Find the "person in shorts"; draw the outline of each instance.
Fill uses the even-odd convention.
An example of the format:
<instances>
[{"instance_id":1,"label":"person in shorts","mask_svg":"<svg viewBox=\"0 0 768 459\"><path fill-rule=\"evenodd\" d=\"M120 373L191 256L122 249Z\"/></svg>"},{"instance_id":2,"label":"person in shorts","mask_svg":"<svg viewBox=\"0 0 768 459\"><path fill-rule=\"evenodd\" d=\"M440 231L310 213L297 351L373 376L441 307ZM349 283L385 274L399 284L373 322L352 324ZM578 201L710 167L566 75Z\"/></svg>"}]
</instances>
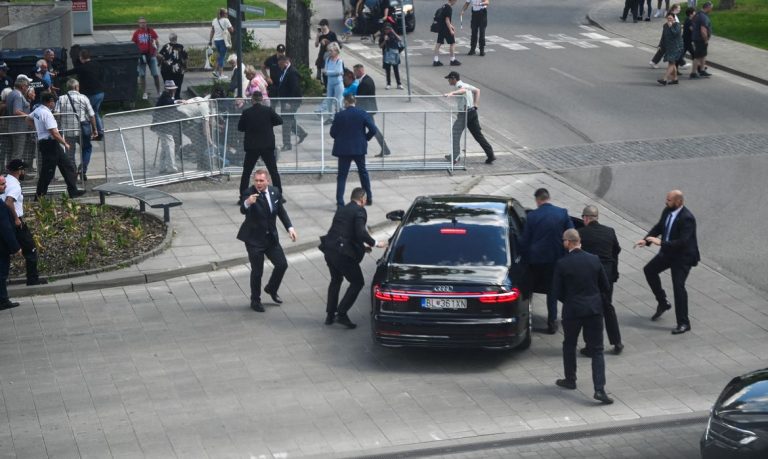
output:
<instances>
[{"instance_id":1,"label":"person in shorts","mask_svg":"<svg viewBox=\"0 0 768 459\"><path fill-rule=\"evenodd\" d=\"M161 93L157 57L156 57L159 46L158 35L154 29L148 27L146 19L143 17L138 18L138 29L134 31L131 41L135 43L139 49L140 55L137 68L139 80L139 86L144 100L148 99L148 95L146 91L146 67L149 66L150 72L153 78L157 94Z\"/></svg>"},{"instance_id":2,"label":"person in shorts","mask_svg":"<svg viewBox=\"0 0 768 459\"><path fill-rule=\"evenodd\" d=\"M708 53L708 43L712 33L712 27L709 15L713 7L713 3L708 1L703 4L702 9L693 18L691 36L693 43L694 54L693 55L694 59L691 72L689 78L694 79L712 76L706 70L706 57Z\"/></svg>"},{"instance_id":3,"label":"person in shorts","mask_svg":"<svg viewBox=\"0 0 768 459\"><path fill-rule=\"evenodd\" d=\"M439 50L441 45L445 43L449 44L450 58L450 66L458 66L462 64L455 58L455 35L456 31L451 21L452 15L452 7L456 2L458 0L447 0L447 2L442 8L439 14L440 23L436 44L434 49L433 66L442 66L443 64L439 59Z\"/></svg>"}]
</instances>

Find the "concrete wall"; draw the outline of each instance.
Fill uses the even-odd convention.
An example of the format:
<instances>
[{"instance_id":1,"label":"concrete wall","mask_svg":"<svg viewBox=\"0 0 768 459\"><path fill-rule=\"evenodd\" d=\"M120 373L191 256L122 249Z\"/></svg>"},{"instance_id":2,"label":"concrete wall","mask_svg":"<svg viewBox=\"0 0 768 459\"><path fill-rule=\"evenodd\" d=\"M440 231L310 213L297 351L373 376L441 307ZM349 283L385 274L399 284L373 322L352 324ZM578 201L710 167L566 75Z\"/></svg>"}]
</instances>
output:
<instances>
[{"instance_id":1,"label":"concrete wall","mask_svg":"<svg viewBox=\"0 0 768 459\"><path fill-rule=\"evenodd\" d=\"M0 2L0 49L61 47L68 48L72 47L72 26L71 1L59 1L46 4L25 4Z\"/></svg>"}]
</instances>

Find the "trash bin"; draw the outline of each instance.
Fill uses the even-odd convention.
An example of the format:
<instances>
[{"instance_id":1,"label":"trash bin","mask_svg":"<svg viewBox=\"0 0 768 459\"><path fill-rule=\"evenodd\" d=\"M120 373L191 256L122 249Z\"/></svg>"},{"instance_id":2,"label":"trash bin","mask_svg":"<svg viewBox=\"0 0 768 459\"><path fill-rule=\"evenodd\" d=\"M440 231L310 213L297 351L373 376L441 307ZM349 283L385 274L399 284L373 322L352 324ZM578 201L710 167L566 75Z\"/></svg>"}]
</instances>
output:
<instances>
[{"instance_id":1,"label":"trash bin","mask_svg":"<svg viewBox=\"0 0 768 459\"><path fill-rule=\"evenodd\" d=\"M134 101L137 94L137 62L140 55L137 45L132 42L116 42L111 43L88 45L74 45L70 50L70 56L75 66L79 65L79 53L81 49L87 49L91 55L91 59L102 67L102 83L105 93L105 102L112 101Z\"/></svg>"},{"instance_id":2,"label":"trash bin","mask_svg":"<svg viewBox=\"0 0 768 459\"><path fill-rule=\"evenodd\" d=\"M49 48L31 48L29 49L6 49L0 50L0 61L3 61L11 68L7 75L14 80L20 73L29 76L33 75L36 67L36 62L44 57L44 51ZM67 65L67 56L65 48L51 48L55 54L55 59L61 60L61 67L66 71Z\"/></svg>"}]
</instances>

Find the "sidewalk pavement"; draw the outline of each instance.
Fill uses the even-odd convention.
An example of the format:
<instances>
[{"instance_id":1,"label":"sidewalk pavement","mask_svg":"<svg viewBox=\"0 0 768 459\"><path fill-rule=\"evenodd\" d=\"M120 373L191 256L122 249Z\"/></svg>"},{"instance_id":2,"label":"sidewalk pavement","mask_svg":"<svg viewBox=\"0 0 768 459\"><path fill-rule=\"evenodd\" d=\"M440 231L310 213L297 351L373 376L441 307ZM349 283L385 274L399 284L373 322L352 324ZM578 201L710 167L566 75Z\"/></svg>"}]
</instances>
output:
<instances>
[{"instance_id":1,"label":"sidewalk pavement","mask_svg":"<svg viewBox=\"0 0 768 459\"><path fill-rule=\"evenodd\" d=\"M707 61L709 66L768 86L768 51L727 39L718 36L716 27L709 45ZM595 25L609 32L646 45L655 53L661 36L664 18L651 18L650 22L641 21L637 23L633 23L630 15L625 23L619 19L625 3L621 0L608 0L597 4L587 15L587 19ZM683 21L686 6L685 2L681 2L682 11L678 18ZM713 10L711 17L717 17L717 10ZM699 1L699 8L703 2ZM687 77L685 73L681 76Z\"/></svg>"}]
</instances>

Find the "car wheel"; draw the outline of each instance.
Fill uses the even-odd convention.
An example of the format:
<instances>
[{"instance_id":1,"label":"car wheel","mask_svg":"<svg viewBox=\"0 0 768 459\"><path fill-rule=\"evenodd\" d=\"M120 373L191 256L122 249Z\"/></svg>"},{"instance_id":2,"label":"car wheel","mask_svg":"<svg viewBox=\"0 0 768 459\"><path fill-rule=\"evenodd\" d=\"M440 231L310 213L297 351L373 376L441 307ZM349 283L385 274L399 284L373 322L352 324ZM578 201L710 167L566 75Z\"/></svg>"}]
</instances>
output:
<instances>
[{"instance_id":1,"label":"car wheel","mask_svg":"<svg viewBox=\"0 0 768 459\"><path fill-rule=\"evenodd\" d=\"M532 322L531 317L532 307L531 302L529 299L528 314L527 321L526 334L522 342L513 349L520 351L525 350L529 348L532 342Z\"/></svg>"}]
</instances>

